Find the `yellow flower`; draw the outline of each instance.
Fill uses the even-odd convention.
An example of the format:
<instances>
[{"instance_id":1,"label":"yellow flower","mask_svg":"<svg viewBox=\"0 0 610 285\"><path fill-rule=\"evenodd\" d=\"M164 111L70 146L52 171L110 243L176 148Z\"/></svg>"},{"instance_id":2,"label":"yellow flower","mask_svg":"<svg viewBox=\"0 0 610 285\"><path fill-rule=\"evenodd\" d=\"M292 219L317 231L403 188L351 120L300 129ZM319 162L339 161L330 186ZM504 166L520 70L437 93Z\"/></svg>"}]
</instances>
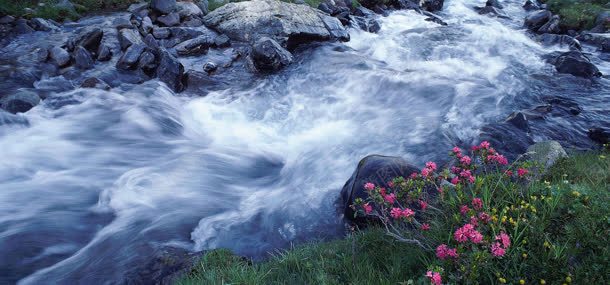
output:
<instances>
[{"instance_id":1,"label":"yellow flower","mask_svg":"<svg viewBox=\"0 0 610 285\"><path fill-rule=\"evenodd\" d=\"M502 221L501 219L502 223L506 223L507 217L506 216L502 216Z\"/></svg>"},{"instance_id":2,"label":"yellow flower","mask_svg":"<svg viewBox=\"0 0 610 285\"><path fill-rule=\"evenodd\" d=\"M525 285L525 280L521 279L519 280L519 284L523 285L524 283Z\"/></svg>"},{"instance_id":3,"label":"yellow flower","mask_svg":"<svg viewBox=\"0 0 610 285\"><path fill-rule=\"evenodd\" d=\"M504 278L499 278L499 280L498 278L499 282L503 284L506 283L506 279Z\"/></svg>"},{"instance_id":4,"label":"yellow flower","mask_svg":"<svg viewBox=\"0 0 610 285\"><path fill-rule=\"evenodd\" d=\"M522 256L523 258L527 258L528 254L527 256L527 253L523 253Z\"/></svg>"},{"instance_id":5,"label":"yellow flower","mask_svg":"<svg viewBox=\"0 0 610 285\"><path fill-rule=\"evenodd\" d=\"M546 281L543 279L541 279L540 282L540 284L546 284Z\"/></svg>"},{"instance_id":6,"label":"yellow flower","mask_svg":"<svg viewBox=\"0 0 610 285\"><path fill-rule=\"evenodd\" d=\"M572 195L576 197L580 197L581 193L580 195L580 192L576 191L574 191L573 190Z\"/></svg>"},{"instance_id":7,"label":"yellow flower","mask_svg":"<svg viewBox=\"0 0 610 285\"><path fill-rule=\"evenodd\" d=\"M607 157L604 155L600 155L599 157L600 159L604 159Z\"/></svg>"},{"instance_id":8,"label":"yellow flower","mask_svg":"<svg viewBox=\"0 0 610 285\"><path fill-rule=\"evenodd\" d=\"M567 283L571 283L572 282L572 278L569 276L567 276L565 280Z\"/></svg>"},{"instance_id":9,"label":"yellow flower","mask_svg":"<svg viewBox=\"0 0 610 285\"><path fill-rule=\"evenodd\" d=\"M545 247L550 248L551 246L551 244L547 241L545 241L543 245Z\"/></svg>"}]
</instances>

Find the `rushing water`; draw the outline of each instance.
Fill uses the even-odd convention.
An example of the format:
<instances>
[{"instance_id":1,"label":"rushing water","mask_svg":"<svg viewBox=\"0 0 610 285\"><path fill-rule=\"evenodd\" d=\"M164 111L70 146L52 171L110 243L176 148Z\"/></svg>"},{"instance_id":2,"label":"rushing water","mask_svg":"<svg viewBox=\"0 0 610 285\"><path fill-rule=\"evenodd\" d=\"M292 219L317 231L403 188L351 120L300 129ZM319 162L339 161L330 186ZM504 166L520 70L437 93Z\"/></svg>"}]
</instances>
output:
<instances>
[{"instance_id":1,"label":"rushing water","mask_svg":"<svg viewBox=\"0 0 610 285\"><path fill-rule=\"evenodd\" d=\"M239 254L258 258L277 248L312 239L337 237L343 232L343 223L333 207L340 190L361 157L374 153L402 156L416 164L439 158L456 142L475 142L482 126L501 120L515 110L531 108L557 97L577 103L583 110L578 116L550 115L531 126L535 140L557 139L567 146L583 148L592 146L586 136L586 128L609 123L610 82L604 78L593 82L555 74L554 69L540 57L561 47L542 48L523 30L521 1L510 1L505 9L512 21L481 16L472 10L472 1L449 0L441 14L450 25L442 27L413 12L403 10L381 19L382 28L378 35L351 29L351 41L344 44L326 44L302 52L297 63L277 74L263 77L248 77L203 95L192 91L177 95L155 80L138 85L123 84L109 91L73 89L69 79L45 78L35 83L35 87L48 90L45 102L22 115L0 114L0 283L47 284L84 284L137 282L138 271L159 247L179 247L194 251L225 247ZM0 52L13 54L33 41L63 42L71 30L81 25L106 25L110 34L110 20L94 16L54 34L40 33L19 38ZM21 84L8 74L36 74L41 71L23 70L28 57L26 49L17 61L1 60L4 92ZM603 74L610 74L610 64L600 60L592 47L586 47ZM97 64L96 74L113 73L113 64ZM206 62L200 58L183 59L186 67Z\"/></svg>"}]
</instances>

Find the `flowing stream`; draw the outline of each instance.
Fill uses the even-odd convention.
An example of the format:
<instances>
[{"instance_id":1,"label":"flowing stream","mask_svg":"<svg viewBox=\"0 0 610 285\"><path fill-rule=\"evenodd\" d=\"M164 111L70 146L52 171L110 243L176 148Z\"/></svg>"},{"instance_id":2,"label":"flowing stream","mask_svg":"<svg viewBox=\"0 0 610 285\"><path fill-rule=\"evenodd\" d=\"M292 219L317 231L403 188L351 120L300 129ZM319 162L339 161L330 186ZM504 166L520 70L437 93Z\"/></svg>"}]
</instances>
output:
<instances>
[{"instance_id":1,"label":"flowing stream","mask_svg":"<svg viewBox=\"0 0 610 285\"><path fill-rule=\"evenodd\" d=\"M541 56L566 47L542 47L524 30L522 1L503 1L511 19L497 19L475 13L473 0L447 0L441 15L449 25L440 26L411 11L399 11L380 19L382 27L378 35L352 29L350 43L328 43L303 51L292 66L274 75L238 78L204 95L193 91L175 94L156 80L138 84L125 83L109 91L71 88L69 78L42 78L33 85L48 90L46 100L27 113L15 115L0 111L0 283L43 284L109 284L137 282L138 272L158 248L175 247L195 251L226 247L241 255L262 258L269 252L308 240L339 238L345 227L334 206L339 192L361 158L372 153L401 156L417 165L442 158L454 144L476 142L482 126L500 121L514 111L535 107L549 98L561 98L578 105L583 111L577 116L551 115L531 125L534 140L555 139L572 148L592 147L585 133L589 127L609 123L610 81L606 78L591 81L558 74ZM111 16L96 16L62 27L62 31L21 36L0 51L0 74L7 78L0 85L5 91L20 85L10 74L33 74L40 71L26 69L31 42L62 43L74 28L94 24L111 29ZM610 64L600 59L594 47L584 47L603 74L610 74ZM113 64L97 64L95 73L112 74ZM201 58L181 58L187 68L201 63Z\"/></svg>"}]
</instances>

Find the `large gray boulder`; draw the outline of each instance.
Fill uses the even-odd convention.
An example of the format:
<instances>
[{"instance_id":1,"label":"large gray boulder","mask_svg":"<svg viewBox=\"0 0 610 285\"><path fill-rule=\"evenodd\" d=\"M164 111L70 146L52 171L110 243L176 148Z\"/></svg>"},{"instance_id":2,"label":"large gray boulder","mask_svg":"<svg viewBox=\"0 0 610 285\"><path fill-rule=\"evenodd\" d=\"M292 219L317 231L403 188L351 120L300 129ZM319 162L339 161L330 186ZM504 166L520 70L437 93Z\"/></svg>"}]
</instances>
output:
<instances>
[{"instance_id":1,"label":"large gray boulder","mask_svg":"<svg viewBox=\"0 0 610 285\"><path fill-rule=\"evenodd\" d=\"M102 40L104 34L102 29L98 28L93 28L95 29L88 30L80 34L69 39L66 45L69 50L74 50L77 46L81 46L88 50L89 52L93 53L97 52Z\"/></svg>"},{"instance_id":2,"label":"large gray boulder","mask_svg":"<svg viewBox=\"0 0 610 285\"><path fill-rule=\"evenodd\" d=\"M283 46L294 47L302 43L337 39L342 40L349 40L349 35L339 20L307 5L300 5L282 2L275 0L254 0L243 2L226 4L210 13L204 17L204 22L207 26L227 35L233 40L242 41L255 41L260 38L265 37L272 38Z\"/></svg>"},{"instance_id":3,"label":"large gray boulder","mask_svg":"<svg viewBox=\"0 0 610 285\"><path fill-rule=\"evenodd\" d=\"M547 170L557 162L560 158L567 157L567 153L560 144L556 141L546 141L542 142L539 142L527 148L527 158L532 161L538 164L542 168L543 172Z\"/></svg>"},{"instance_id":4,"label":"large gray boulder","mask_svg":"<svg viewBox=\"0 0 610 285\"><path fill-rule=\"evenodd\" d=\"M94 61L90 53L84 47L80 46L78 46L75 50L74 54L74 58L75 66L81 69L89 69L94 66Z\"/></svg>"},{"instance_id":5,"label":"large gray boulder","mask_svg":"<svg viewBox=\"0 0 610 285\"><path fill-rule=\"evenodd\" d=\"M118 37L120 46L122 50L124 50L133 45L139 44L143 44L143 40L141 35L136 30L130 29L123 29L119 31Z\"/></svg>"},{"instance_id":6,"label":"large gray boulder","mask_svg":"<svg viewBox=\"0 0 610 285\"><path fill-rule=\"evenodd\" d=\"M602 75L598 68L584 55L579 51L570 51L564 53L560 55L555 59L553 63L559 73L565 73L570 74L581 77L588 78L598 77Z\"/></svg>"},{"instance_id":7,"label":"large gray boulder","mask_svg":"<svg viewBox=\"0 0 610 285\"><path fill-rule=\"evenodd\" d=\"M533 12L526 16L525 21L525 25L529 28L534 31L536 31L546 24L552 18L552 14L550 11L546 10L538 10L540 11Z\"/></svg>"},{"instance_id":8,"label":"large gray boulder","mask_svg":"<svg viewBox=\"0 0 610 285\"><path fill-rule=\"evenodd\" d=\"M177 9L177 5L176 0L152 0L150 4L150 7L154 10L158 12L163 14L167 14L172 12Z\"/></svg>"},{"instance_id":9,"label":"large gray boulder","mask_svg":"<svg viewBox=\"0 0 610 285\"><path fill-rule=\"evenodd\" d=\"M138 60L140 56L145 50L146 46L142 44L134 44L127 48L127 49L119 59L116 64L116 68L124 70L131 70L137 67Z\"/></svg>"},{"instance_id":10,"label":"large gray boulder","mask_svg":"<svg viewBox=\"0 0 610 285\"><path fill-rule=\"evenodd\" d=\"M257 40L252 49L251 58L256 68L260 71L269 72L278 70L292 63L293 59L292 54L281 46L275 41L272 38L264 37L258 40Z\"/></svg>"},{"instance_id":11,"label":"large gray boulder","mask_svg":"<svg viewBox=\"0 0 610 285\"><path fill-rule=\"evenodd\" d=\"M20 91L13 94L8 95L0 100L0 107L5 110L11 113L21 113L26 112L35 106L39 104L40 98L36 93L29 91Z\"/></svg>"}]
</instances>

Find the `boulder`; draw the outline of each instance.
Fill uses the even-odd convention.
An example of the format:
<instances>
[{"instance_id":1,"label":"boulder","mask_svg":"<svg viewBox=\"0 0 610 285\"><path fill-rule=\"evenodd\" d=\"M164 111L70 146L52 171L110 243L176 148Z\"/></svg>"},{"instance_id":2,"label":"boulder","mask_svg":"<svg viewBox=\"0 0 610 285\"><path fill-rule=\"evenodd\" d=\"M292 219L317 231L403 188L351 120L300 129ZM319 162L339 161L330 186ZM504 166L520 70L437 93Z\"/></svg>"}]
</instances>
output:
<instances>
[{"instance_id":1,"label":"boulder","mask_svg":"<svg viewBox=\"0 0 610 285\"><path fill-rule=\"evenodd\" d=\"M184 66L173 56L165 50L160 51L160 60L159 65L157 69L157 76L159 80L167 84L170 88L176 92L181 92L184 88Z\"/></svg>"},{"instance_id":2,"label":"boulder","mask_svg":"<svg viewBox=\"0 0 610 285\"><path fill-rule=\"evenodd\" d=\"M155 27L152 32L153 36L157 39L165 39L170 37L171 33L169 29L167 28L163 28Z\"/></svg>"},{"instance_id":3,"label":"boulder","mask_svg":"<svg viewBox=\"0 0 610 285\"><path fill-rule=\"evenodd\" d=\"M179 16L183 19L189 17L199 17L203 16L203 12L199 6L194 3L190 2L178 2L177 5L177 9Z\"/></svg>"},{"instance_id":4,"label":"boulder","mask_svg":"<svg viewBox=\"0 0 610 285\"><path fill-rule=\"evenodd\" d=\"M130 20L124 17L119 17L112 21L114 26L117 30L126 29L133 29L134 27Z\"/></svg>"},{"instance_id":5,"label":"boulder","mask_svg":"<svg viewBox=\"0 0 610 285\"><path fill-rule=\"evenodd\" d=\"M605 52L610 52L610 34L604 33L582 33L576 38L584 42L599 46L602 51Z\"/></svg>"},{"instance_id":6,"label":"boulder","mask_svg":"<svg viewBox=\"0 0 610 285\"><path fill-rule=\"evenodd\" d=\"M381 187L388 187L387 183L397 177L407 177L413 173L418 173L419 169L400 157L395 157L376 155L371 155L362 159L359 163L352 175L342 188L340 198L340 206L346 219L360 225L366 224L367 220L361 217L355 217L355 212L351 207L357 198L364 199L368 198L368 193L364 188L365 183L371 183Z\"/></svg>"},{"instance_id":7,"label":"boulder","mask_svg":"<svg viewBox=\"0 0 610 285\"><path fill-rule=\"evenodd\" d=\"M167 27L178 26L180 23L180 16L176 13L169 13L169 14L162 16L158 17L156 21L160 24Z\"/></svg>"},{"instance_id":8,"label":"boulder","mask_svg":"<svg viewBox=\"0 0 610 285\"><path fill-rule=\"evenodd\" d=\"M529 132L530 130L528 123L528 120L525 114L521 112L515 112L509 116L505 121L513 125L519 129L526 132Z\"/></svg>"},{"instance_id":9,"label":"boulder","mask_svg":"<svg viewBox=\"0 0 610 285\"><path fill-rule=\"evenodd\" d=\"M374 18L376 17L376 13L373 11L363 6L359 6L353 9L353 15L356 16L370 18Z\"/></svg>"},{"instance_id":10,"label":"boulder","mask_svg":"<svg viewBox=\"0 0 610 285\"><path fill-rule=\"evenodd\" d=\"M500 18L506 18L506 19L510 18L508 15L501 10L493 6L486 6L477 9L478 14L483 15L489 15L494 16Z\"/></svg>"},{"instance_id":11,"label":"boulder","mask_svg":"<svg viewBox=\"0 0 610 285\"><path fill-rule=\"evenodd\" d=\"M487 0L486 5L486 6L490 7L494 7L498 9L502 9L504 8L502 4L501 4L499 0Z\"/></svg>"},{"instance_id":12,"label":"boulder","mask_svg":"<svg viewBox=\"0 0 610 285\"><path fill-rule=\"evenodd\" d=\"M426 11L433 12L442 10L444 4L444 0L419 0L419 3L418 3L421 8Z\"/></svg>"},{"instance_id":13,"label":"boulder","mask_svg":"<svg viewBox=\"0 0 610 285\"><path fill-rule=\"evenodd\" d=\"M208 0L196 0L195 3L201 10L204 16L205 15L209 13L209 5Z\"/></svg>"},{"instance_id":14,"label":"boulder","mask_svg":"<svg viewBox=\"0 0 610 285\"><path fill-rule=\"evenodd\" d=\"M560 73L566 73L581 77L588 78L598 77L601 76L601 73L597 67L583 54L579 51L571 51L560 54L554 61L555 69Z\"/></svg>"},{"instance_id":15,"label":"boulder","mask_svg":"<svg viewBox=\"0 0 610 285\"><path fill-rule=\"evenodd\" d=\"M550 20L538 29L538 33L559 33L560 31L560 19L559 15L553 15Z\"/></svg>"},{"instance_id":16,"label":"boulder","mask_svg":"<svg viewBox=\"0 0 610 285\"><path fill-rule=\"evenodd\" d=\"M361 29L361 30L373 33L376 33L382 28L377 20L359 16L350 16L350 23L355 26Z\"/></svg>"},{"instance_id":17,"label":"boulder","mask_svg":"<svg viewBox=\"0 0 610 285\"><path fill-rule=\"evenodd\" d=\"M214 45L214 39L209 37L208 35L204 35L193 39L185 41L175 46L176 51L178 55L185 56L205 54L208 50L210 46Z\"/></svg>"},{"instance_id":18,"label":"boulder","mask_svg":"<svg viewBox=\"0 0 610 285\"><path fill-rule=\"evenodd\" d=\"M264 37L255 42L252 48L251 57L254 66L260 71L269 72L278 70L292 63L293 59L292 54L271 38Z\"/></svg>"},{"instance_id":19,"label":"boulder","mask_svg":"<svg viewBox=\"0 0 610 285\"><path fill-rule=\"evenodd\" d=\"M542 142L539 142L529 147L528 146L526 158L542 167L541 171L543 172L547 170L557 162L561 158L567 157L567 153L560 144L556 141L546 141Z\"/></svg>"},{"instance_id":20,"label":"boulder","mask_svg":"<svg viewBox=\"0 0 610 285\"><path fill-rule=\"evenodd\" d=\"M0 107L5 110L13 114L26 112L40 103L40 99L39 95L33 92L29 91L18 91L18 92L8 95L4 97L0 100Z\"/></svg>"},{"instance_id":21,"label":"boulder","mask_svg":"<svg viewBox=\"0 0 610 285\"><path fill-rule=\"evenodd\" d=\"M160 46L158 42L154 37L152 34L148 34L144 39L144 42L146 46L153 50L157 50L161 47Z\"/></svg>"},{"instance_id":22,"label":"boulder","mask_svg":"<svg viewBox=\"0 0 610 285\"><path fill-rule=\"evenodd\" d=\"M535 0L528 0L524 3L523 8L527 11L529 11L540 10L540 6L537 4Z\"/></svg>"},{"instance_id":23,"label":"boulder","mask_svg":"<svg viewBox=\"0 0 610 285\"><path fill-rule=\"evenodd\" d=\"M0 24L10 24L14 22L15 20L16 19L12 16L10 15L6 15L2 17L0 17Z\"/></svg>"},{"instance_id":24,"label":"boulder","mask_svg":"<svg viewBox=\"0 0 610 285\"><path fill-rule=\"evenodd\" d=\"M50 31L58 29L58 27L49 21L46 20L41 18L35 18L31 20L31 25L35 30L40 31Z\"/></svg>"},{"instance_id":25,"label":"boulder","mask_svg":"<svg viewBox=\"0 0 610 285\"><path fill-rule=\"evenodd\" d=\"M138 60L140 56L147 47L143 44L135 44L128 47L127 49L119 59L116 64L116 68L124 70L134 70L137 66Z\"/></svg>"},{"instance_id":26,"label":"boulder","mask_svg":"<svg viewBox=\"0 0 610 285\"><path fill-rule=\"evenodd\" d=\"M47 48L36 48L33 53L34 55L34 59L38 62L46 62L49 56L49 49Z\"/></svg>"},{"instance_id":27,"label":"boulder","mask_svg":"<svg viewBox=\"0 0 610 285\"><path fill-rule=\"evenodd\" d=\"M91 53L96 53L98 50L104 34L102 29L98 28L93 28L95 29L85 31L76 36L71 38L66 45L68 48L68 50L74 50L77 46L81 46L88 50Z\"/></svg>"},{"instance_id":28,"label":"boulder","mask_svg":"<svg viewBox=\"0 0 610 285\"><path fill-rule=\"evenodd\" d=\"M121 50L124 50L133 45L143 44L143 40L140 34L136 31L132 29L123 29L119 31L118 37Z\"/></svg>"},{"instance_id":29,"label":"boulder","mask_svg":"<svg viewBox=\"0 0 610 285\"><path fill-rule=\"evenodd\" d=\"M29 25L27 20L22 18L21 18L17 20L16 19L15 24L14 31L18 34L23 34L35 32L35 30Z\"/></svg>"},{"instance_id":30,"label":"boulder","mask_svg":"<svg viewBox=\"0 0 610 285\"><path fill-rule=\"evenodd\" d=\"M272 0L254 0L245 2L231 3L227 4L213 11L204 17L204 24L228 36L233 40L251 42L264 37L269 37L284 46L295 47L300 44L315 41L322 41L335 39L348 40L349 35L339 20L311 7Z\"/></svg>"},{"instance_id":31,"label":"boulder","mask_svg":"<svg viewBox=\"0 0 610 285\"><path fill-rule=\"evenodd\" d=\"M90 77L88 78L87 78L82 82L80 87L83 88L92 88L105 90L109 90L111 89L109 85L105 82L102 80L95 77Z\"/></svg>"},{"instance_id":32,"label":"boulder","mask_svg":"<svg viewBox=\"0 0 610 285\"><path fill-rule=\"evenodd\" d=\"M610 143L610 129L601 127L595 127L588 130L588 137L592 140L598 143L602 144L606 144Z\"/></svg>"},{"instance_id":33,"label":"boulder","mask_svg":"<svg viewBox=\"0 0 610 285\"><path fill-rule=\"evenodd\" d=\"M107 61L111 59L112 55L112 53L110 49L107 45L103 44L101 45L100 45L96 54L97 54L97 60L100 61Z\"/></svg>"},{"instance_id":34,"label":"boulder","mask_svg":"<svg viewBox=\"0 0 610 285\"><path fill-rule=\"evenodd\" d=\"M168 28L171 34L171 38L163 41L163 45L166 47L172 47L187 40L193 39L200 36L205 35L210 36L208 37L213 38L218 35L213 31L204 26L195 28L191 27L174 27Z\"/></svg>"},{"instance_id":35,"label":"boulder","mask_svg":"<svg viewBox=\"0 0 610 285\"><path fill-rule=\"evenodd\" d=\"M216 64L212 62L207 62L203 67L203 71L209 74L217 70L217 68L218 68Z\"/></svg>"},{"instance_id":36,"label":"boulder","mask_svg":"<svg viewBox=\"0 0 610 285\"><path fill-rule=\"evenodd\" d=\"M152 21L150 17L146 16L142 19L142 20L140 28L142 30L143 34L147 34L151 32L153 30L154 26Z\"/></svg>"},{"instance_id":37,"label":"boulder","mask_svg":"<svg viewBox=\"0 0 610 285\"><path fill-rule=\"evenodd\" d=\"M150 51L144 51L140 56L138 60L138 68L142 69L145 73L150 74L152 73L157 66L157 63L155 55Z\"/></svg>"},{"instance_id":38,"label":"boulder","mask_svg":"<svg viewBox=\"0 0 610 285\"><path fill-rule=\"evenodd\" d=\"M142 11L148 9L150 5L149 4L148 2L143 2L139 3L135 3L130 5L127 9L128 12L135 14L137 14Z\"/></svg>"},{"instance_id":39,"label":"boulder","mask_svg":"<svg viewBox=\"0 0 610 285\"><path fill-rule=\"evenodd\" d=\"M158 12L162 14L167 14L172 12L176 10L177 6L176 0L151 0L150 5L151 9Z\"/></svg>"},{"instance_id":40,"label":"boulder","mask_svg":"<svg viewBox=\"0 0 610 285\"><path fill-rule=\"evenodd\" d=\"M219 48L223 47L227 47L231 45L231 42L229 37L225 35L219 35L214 38L214 46Z\"/></svg>"},{"instance_id":41,"label":"boulder","mask_svg":"<svg viewBox=\"0 0 610 285\"><path fill-rule=\"evenodd\" d=\"M550 20L551 20L552 15L550 11L546 10L538 10L540 11L533 12L526 16L525 21L525 25L530 29L536 31L542 27L544 25Z\"/></svg>"},{"instance_id":42,"label":"boulder","mask_svg":"<svg viewBox=\"0 0 610 285\"><path fill-rule=\"evenodd\" d=\"M422 13L428 17L424 20L427 21L428 21L436 23L443 26L447 26L448 24L439 16L431 12L425 11Z\"/></svg>"},{"instance_id":43,"label":"boulder","mask_svg":"<svg viewBox=\"0 0 610 285\"><path fill-rule=\"evenodd\" d=\"M81 46L77 46L75 50L74 55L75 66L81 69L89 69L94 66L94 61L91 55L88 50Z\"/></svg>"},{"instance_id":44,"label":"boulder","mask_svg":"<svg viewBox=\"0 0 610 285\"><path fill-rule=\"evenodd\" d=\"M198 27L203 25L203 21L201 19L197 18L192 18L194 19L189 19L183 22L183 26L190 27Z\"/></svg>"},{"instance_id":45,"label":"boulder","mask_svg":"<svg viewBox=\"0 0 610 285\"><path fill-rule=\"evenodd\" d=\"M581 50L581 46L580 42L576 39L570 36L566 35L551 34L545 33L537 37L538 40L542 45L547 46L555 45L566 46L576 50Z\"/></svg>"},{"instance_id":46,"label":"boulder","mask_svg":"<svg viewBox=\"0 0 610 285\"><path fill-rule=\"evenodd\" d=\"M70 62L70 56L68 52L64 49L59 47L53 47L49 52L49 56L52 61L57 65L55 66L62 67L67 66Z\"/></svg>"},{"instance_id":47,"label":"boulder","mask_svg":"<svg viewBox=\"0 0 610 285\"><path fill-rule=\"evenodd\" d=\"M479 141L489 141L498 151L506 156L510 160L514 160L517 156L519 154L525 153L528 147L534 143L527 130L522 129L522 126L518 126L514 122L516 121L502 121L504 122L492 123L481 128L481 132L479 137Z\"/></svg>"}]
</instances>

